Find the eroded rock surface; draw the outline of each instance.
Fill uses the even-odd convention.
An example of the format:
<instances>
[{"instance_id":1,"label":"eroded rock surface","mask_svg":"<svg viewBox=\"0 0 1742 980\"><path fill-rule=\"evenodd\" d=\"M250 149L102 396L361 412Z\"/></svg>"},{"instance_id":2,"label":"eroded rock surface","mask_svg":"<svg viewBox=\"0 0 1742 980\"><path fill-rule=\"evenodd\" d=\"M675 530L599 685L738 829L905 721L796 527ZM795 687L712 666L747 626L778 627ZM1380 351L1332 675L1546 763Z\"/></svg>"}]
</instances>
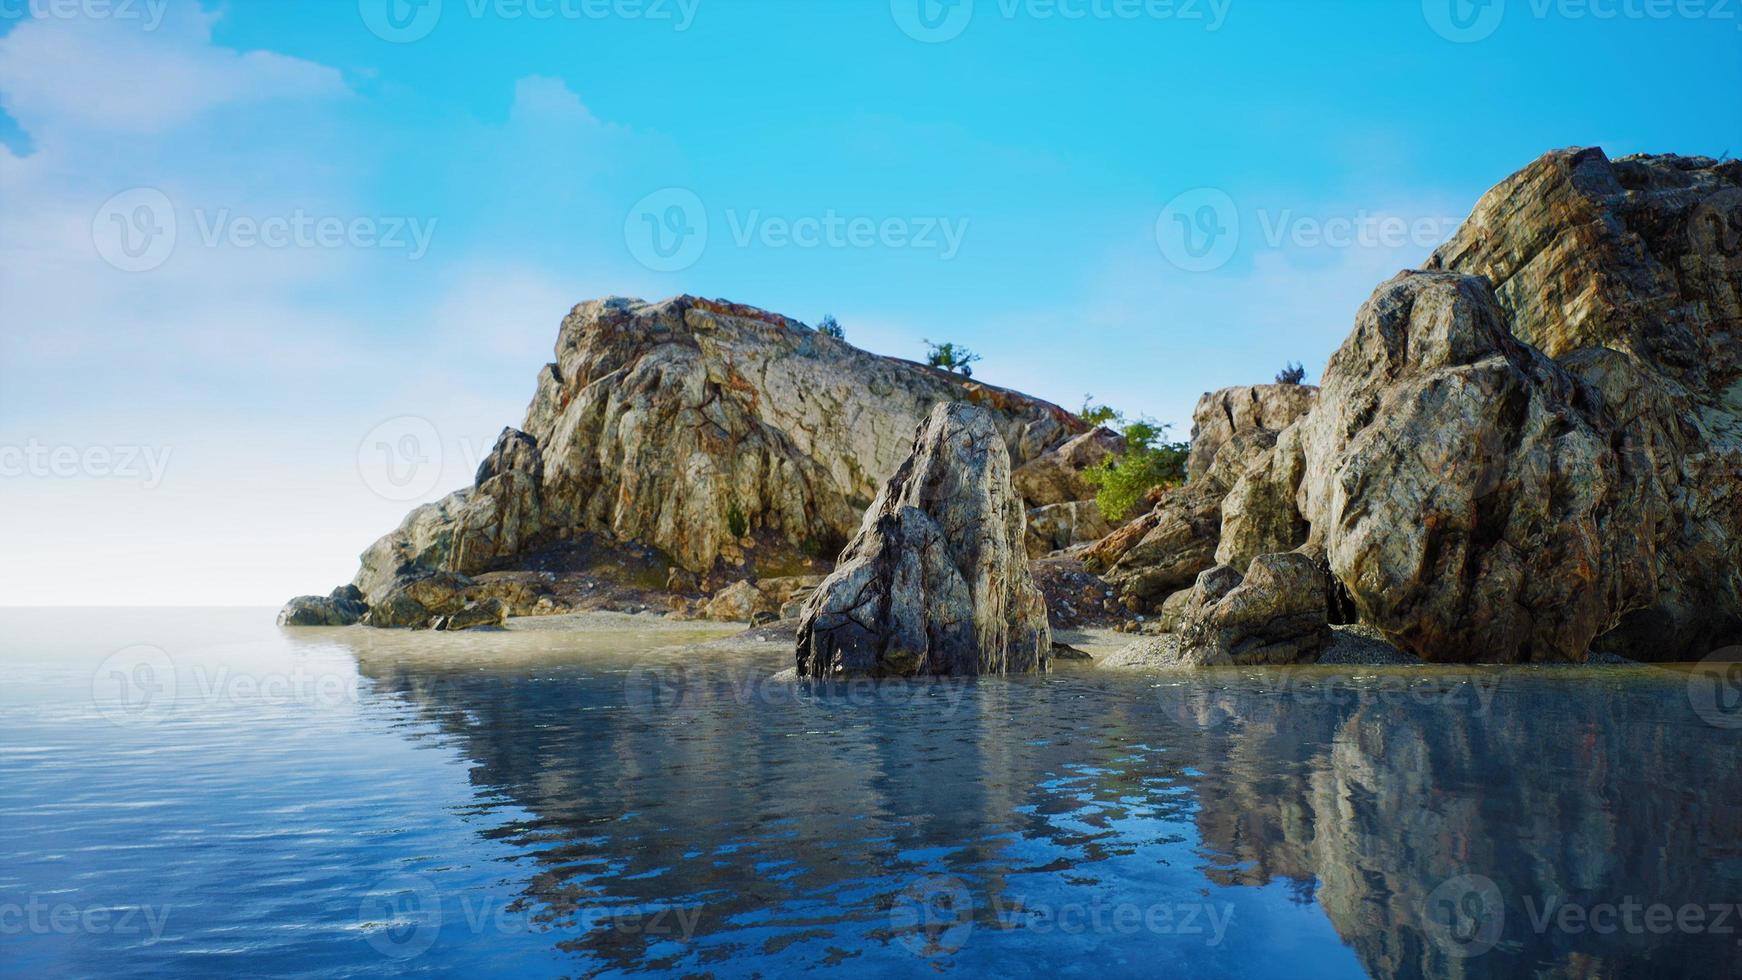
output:
<instances>
[{"instance_id":1,"label":"eroded rock surface","mask_svg":"<svg viewBox=\"0 0 1742 980\"><path fill-rule=\"evenodd\" d=\"M1177 649L1182 663L1198 665L1270 665L1312 662L1330 638L1324 573L1312 558L1300 553L1264 554L1255 558L1244 575L1229 565L1218 565L1200 574L1181 613Z\"/></svg>"},{"instance_id":2,"label":"eroded rock surface","mask_svg":"<svg viewBox=\"0 0 1742 980\"><path fill-rule=\"evenodd\" d=\"M506 429L471 487L417 509L366 552L356 583L371 600L385 595L407 563L464 574L509 567L530 550L590 531L657 549L679 567L703 575L722 561L741 567L740 542L752 538L829 561L857 527L862 509L905 456L910 435L935 404L960 400L983 408L1013 461L1034 460L1087 428L1074 415L1052 404L904 360L872 355L787 318L745 306L682 296L658 303L618 298L581 303L564 320L556 346L557 360L540 371L537 390L520 429Z\"/></svg>"},{"instance_id":3,"label":"eroded rock surface","mask_svg":"<svg viewBox=\"0 0 1742 980\"><path fill-rule=\"evenodd\" d=\"M1228 388L1202 395L1194 410L1190 452L1187 465L1188 479L1196 479L1207 473L1221 448L1238 434L1254 432L1278 433L1305 414L1312 406L1318 394L1317 387L1300 384L1262 384Z\"/></svg>"},{"instance_id":4,"label":"eroded rock surface","mask_svg":"<svg viewBox=\"0 0 1742 980\"><path fill-rule=\"evenodd\" d=\"M1742 163L1697 158L1634 157L1612 162L1596 149L1551 153L1492 190L1426 270L1401 274L1375 291L1324 372L1323 386L1303 416L1227 461L1242 413L1261 400L1249 395L1213 398L1201 405L1191 482L1163 497L1153 512L1093 546L1087 553L1132 602L1151 607L1188 574L1302 548L1328 563L1328 605L1428 661L1582 660L1593 648L1649 659L1695 658L1742 637L1742 285Z\"/></svg>"},{"instance_id":5,"label":"eroded rock surface","mask_svg":"<svg viewBox=\"0 0 1742 980\"><path fill-rule=\"evenodd\" d=\"M914 438L911 453L881 490L836 568L804 606L797 647L797 672L808 677L969 675L1046 670L1051 643L1045 602L1030 573L1024 547L1024 504L1011 486L1009 455L992 412L969 404L951 403L934 408Z\"/></svg>"}]
</instances>

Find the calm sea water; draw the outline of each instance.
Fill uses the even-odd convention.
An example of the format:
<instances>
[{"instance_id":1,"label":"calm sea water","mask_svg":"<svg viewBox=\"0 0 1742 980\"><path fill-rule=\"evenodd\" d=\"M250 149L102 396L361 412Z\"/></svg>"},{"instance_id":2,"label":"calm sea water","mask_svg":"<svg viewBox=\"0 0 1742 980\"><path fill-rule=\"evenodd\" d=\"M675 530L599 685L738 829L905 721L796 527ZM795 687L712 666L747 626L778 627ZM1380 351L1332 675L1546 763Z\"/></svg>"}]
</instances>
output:
<instances>
[{"instance_id":1,"label":"calm sea water","mask_svg":"<svg viewBox=\"0 0 1742 980\"><path fill-rule=\"evenodd\" d=\"M1733 676L1575 670L1218 672L1180 680L1064 668L1045 678L954 684L790 686L765 681L788 660L783 647L697 660L642 632L442 634L275 629L269 610L3 611L0 625L0 972L16 976L779 975L811 967L865 975L1150 976L1736 976L1742 965L1742 713Z\"/></svg>"}]
</instances>

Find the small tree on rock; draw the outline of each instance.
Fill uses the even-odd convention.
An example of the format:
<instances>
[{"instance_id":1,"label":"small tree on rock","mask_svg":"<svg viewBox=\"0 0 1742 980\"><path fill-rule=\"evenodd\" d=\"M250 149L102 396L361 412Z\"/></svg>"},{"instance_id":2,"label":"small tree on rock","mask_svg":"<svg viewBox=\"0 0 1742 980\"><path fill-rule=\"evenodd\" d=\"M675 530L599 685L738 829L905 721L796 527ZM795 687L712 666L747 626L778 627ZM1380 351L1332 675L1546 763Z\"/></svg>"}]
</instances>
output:
<instances>
[{"instance_id":1,"label":"small tree on rock","mask_svg":"<svg viewBox=\"0 0 1742 980\"><path fill-rule=\"evenodd\" d=\"M1292 385L1301 384L1305 376L1304 367L1298 362L1290 362L1285 364L1285 368L1275 376L1275 382L1279 384Z\"/></svg>"},{"instance_id":2,"label":"small tree on rock","mask_svg":"<svg viewBox=\"0 0 1742 980\"><path fill-rule=\"evenodd\" d=\"M833 315L825 315L816 328L817 332L839 339L844 339L844 330Z\"/></svg>"},{"instance_id":3,"label":"small tree on rock","mask_svg":"<svg viewBox=\"0 0 1742 980\"><path fill-rule=\"evenodd\" d=\"M971 364L981 360L980 355L974 353L964 346L958 345L951 342L937 343L925 340L928 347L927 365L951 371L972 378Z\"/></svg>"}]
</instances>

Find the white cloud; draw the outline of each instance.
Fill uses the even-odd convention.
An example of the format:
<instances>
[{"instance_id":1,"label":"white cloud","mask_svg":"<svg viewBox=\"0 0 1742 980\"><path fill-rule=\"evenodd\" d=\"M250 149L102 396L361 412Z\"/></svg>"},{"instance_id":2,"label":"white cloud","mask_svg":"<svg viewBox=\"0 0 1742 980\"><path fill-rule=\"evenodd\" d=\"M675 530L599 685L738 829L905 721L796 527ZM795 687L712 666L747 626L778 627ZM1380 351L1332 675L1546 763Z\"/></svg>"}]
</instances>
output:
<instances>
[{"instance_id":1,"label":"white cloud","mask_svg":"<svg viewBox=\"0 0 1742 980\"><path fill-rule=\"evenodd\" d=\"M216 107L290 98L341 97L348 92L337 69L270 52L240 52L212 45L211 30L220 14L178 4L155 31L144 31L140 22L111 18L38 19L22 23L0 40L0 105L39 140L39 126L60 130L95 129L110 132L161 132L183 125Z\"/></svg>"}]
</instances>

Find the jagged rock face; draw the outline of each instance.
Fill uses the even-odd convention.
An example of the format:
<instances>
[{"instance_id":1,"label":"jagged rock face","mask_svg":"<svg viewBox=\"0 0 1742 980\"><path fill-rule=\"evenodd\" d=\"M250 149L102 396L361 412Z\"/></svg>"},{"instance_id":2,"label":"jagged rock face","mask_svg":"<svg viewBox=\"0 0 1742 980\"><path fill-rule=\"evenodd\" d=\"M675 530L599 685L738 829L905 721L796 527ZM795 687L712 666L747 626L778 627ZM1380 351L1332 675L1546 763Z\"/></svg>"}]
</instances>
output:
<instances>
[{"instance_id":1,"label":"jagged rock face","mask_svg":"<svg viewBox=\"0 0 1742 980\"><path fill-rule=\"evenodd\" d=\"M1234 387L1204 394L1194 408L1190 452L1187 465L1188 480L1195 480L1207 473L1222 446L1238 434L1250 432L1280 433L1314 405L1318 391L1317 387L1298 384L1266 384Z\"/></svg>"},{"instance_id":2,"label":"jagged rock face","mask_svg":"<svg viewBox=\"0 0 1742 980\"><path fill-rule=\"evenodd\" d=\"M1621 352L1660 377L1671 394L1720 396L1742 376L1742 161L1668 155L1626 157L1612 163L1599 148L1552 151L1489 191L1454 237L1436 251L1426 267L1486 276L1509 314L1513 335L1557 359L1583 348L1604 347Z\"/></svg>"},{"instance_id":3,"label":"jagged rock face","mask_svg":"<svg viewBox=\"0 0 1742 980\"><path fill-rule=\"evenodd\" d=\"M466 573L503 566L533 545L591 530L658 548L683 568L704 573L739 536L731 528L738 517L752 534L767 532L797 548L828 558L854 532L864 507L907 452L910 435L935 404L957 400L981 406L1015 461L1033 460L1086 427L1059 406L914 363L870 354L786 318L748 307L683 296L655 304L619 298L580 303L564 320L556 346L557 362L544 367L522 429L507 429L479 470L474 486L416 510L365 553L357 584L370 596L384 593L407 564Z\"/></svg>"},{"instance_id":4,"label":"jagged rock face","mask_svg":"<svg viewBox=\"0 0 1742 980\"><path fill-rule=\"evenodd\" d=\"M1152 514L1097 544L1089 553L1131 597L1144 604L1214 562L1239 567L1259 556L1302 548L1324 557L1334 578L1330 599L1414 654L1438 661L1580 660L1594 647L1644 659L1695 658L1742 637L1742 318L1742 164L1680 157L1633 157L1612 163L1593 150L1550 153L1489 193L1454 240L1439 250L1425 272L1404 273L1378 289L1325 371L1322 387L1307 413L1230 469L1218 429L1241 399L1201 406L1194 462L1203 475L1164 499Z\"/></svg>"},{"instance_id":5,"label":"jagged rock face","mask_svg":"<svg viewBox=\"0 0 1742 980\"><path fill-rule=\"evenodd\" d=\"M1218 565L1200 574L1181 613L1178 644L1181 662L1199 665L1269 665L1311 662L1330 638L1324 573L1311 557L1298 553L1260 555L1254 559L1244 575L1230 565Z\"/></svg>"},{"instance_id":6,"label":"jagged rock face","mask_svg":"<svg viewBox=\"0 0 1742 980\"><path fill-rule=\"evenodd\" d=\"M1281 500L1288 484L1263 486L1263 478L1299 474L1295 497L1313 547L1321 549L1363 622L1378 626L1397 644L1429 661L1582 660L1596 639L1642 613L1657 631L1651 648L1626 651L1632 656L1687 656L1689 647L1734 633L1738 610L1735 540L1742 527L1735 506L1739 458L1690 460L1711 450L1688 437L1675 406L1655 380L1618 351L1585 351L1569 364L1605 382L1593 383L1512 336L1487 280L1448 273L1404 273L1381 288L1358 315L1356 330L1329 363L1320 407L1278 441L1269 471L1234 492ZM1701 488L1671 489L1690 466L1729 471Z\"/></svg>"},{"instance_id":7,"label":"jagged rock face","mask_svg":"<svg viewBox=\"0 0 1742 980\"><path fill-rule=\"evenodd\" d=\"M1126 445L1123 437L1103 427L1097 427L1018 467L1012 474L1013 484L1022 497L1035 507L1082 501L1095 497L1096 489L1083 477L1083 472L1111 455L1125 453Z\"/></svg>"},{"instance_id":8,"label":"jagged rock face","mask_svg":"<svg viewBox=\"0 0 1742 980\"><path fill-rule=\"evenodd\" d=\"M992 412L966 403L938 405L919 429L908 457L879 493L839 565L804 606L797 649L797 672L812 677L968 675L1046 670L1051 643L1044 598L1032 579L1024 549L1024 507L1010 483L1010 457Z\"/></svg>"}]
</instances>

